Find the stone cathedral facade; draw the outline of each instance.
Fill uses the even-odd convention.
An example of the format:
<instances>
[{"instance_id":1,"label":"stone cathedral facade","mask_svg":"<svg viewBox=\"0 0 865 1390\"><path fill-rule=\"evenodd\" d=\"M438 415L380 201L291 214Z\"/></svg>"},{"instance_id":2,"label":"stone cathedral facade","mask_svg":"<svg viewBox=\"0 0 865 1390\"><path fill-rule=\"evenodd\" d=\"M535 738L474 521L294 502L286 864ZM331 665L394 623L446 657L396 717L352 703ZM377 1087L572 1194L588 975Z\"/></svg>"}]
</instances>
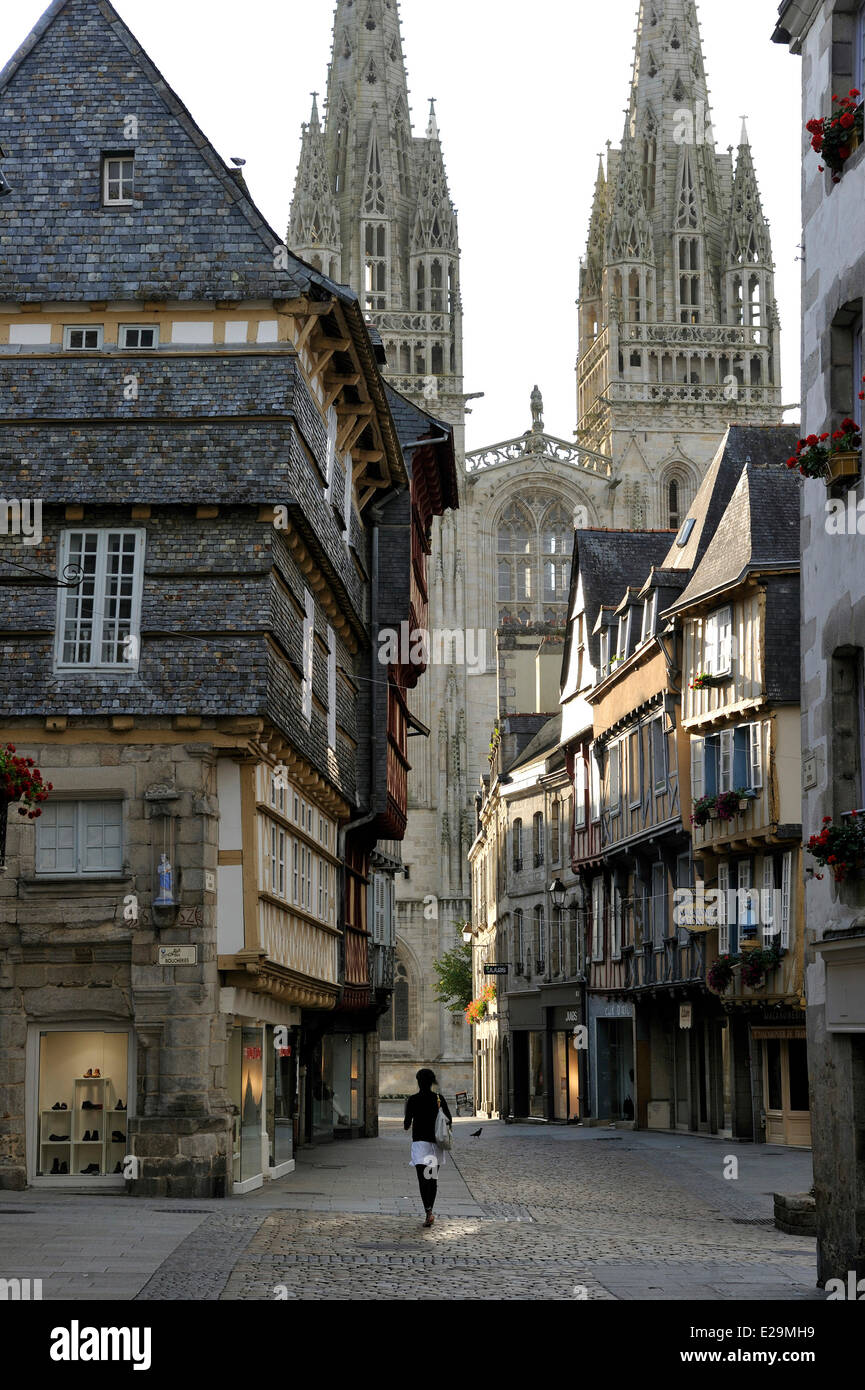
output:
<instances>
[{"instance_id":1,"label":"stone cathedral facade","mask_svg":"<svg viewBox=\"0 0 865 1390\"><path fill-rule=\"evenodd\" d=\"M737 154L715 150L698 22L692 0L641 2L631 93L622 143L600 163L580 284L577 421L559 437L547 432L538 387L531 397L531 427L518 437L466 454L462 354L463 316L457 212L450 196L435 106L421 137L413 134L398 9L393 0L337 0L324 120L316 99L304 129L287 242L304 260L354 288L382 340L392 384L455 429L461 507L434 523L429 595L430 629L461 634L461 641L443 641L412 710L422 735L410 740L409 823L401 854L408 873L397 879L397 961L393 1006L382 1021L381 1095L406 1093L420 1064L433 1066L446 1092L471 1088L471 1038L463 1019L435 1003L433 961L456 942L456 923L472 916L468 853L476 832L475 795L497 719L556 709L574 527L663 528L679 525L729 423L771 424L780 420L779 337L770 240L745 130Z\"/></svg>"}]
</instances>

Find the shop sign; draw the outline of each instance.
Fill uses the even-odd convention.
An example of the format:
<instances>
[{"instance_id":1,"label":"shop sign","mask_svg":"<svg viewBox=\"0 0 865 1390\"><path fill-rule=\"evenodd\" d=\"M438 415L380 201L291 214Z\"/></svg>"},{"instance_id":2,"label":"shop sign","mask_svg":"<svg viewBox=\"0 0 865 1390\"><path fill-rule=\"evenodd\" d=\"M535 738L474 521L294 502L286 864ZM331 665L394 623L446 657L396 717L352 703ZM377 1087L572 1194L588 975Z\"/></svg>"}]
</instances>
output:
<instances>
[{"instance_id":1,"label":"shop sign","mask_svg":"<svg viewBox=\"0 0 865 1390\"><path fill-rule=\"evenodd\" d=\"M680 1029L690 1029L692 1025L692 1005L689 1003L685 1004L680 1004L679 1011L679 1025Z\"/></svg>"},{"instance_id":2,"label":"shop sign","mask_svg":"<svg viewBox=\"0 0 865 1390\"><path fill-rule=\"evenodd\" d=\"M496 975L507 975L509 970L508 964L485 964L483 967L483 972L485 976Z\"/></svg>"},{"instance_id":3,"label":"shop sign","mask_svg":"<svg viewBox=\"0 0 865 1390\"><path fill-rule=\"evenodd\" d=\"M158 946L158 965L163 966L192 965L197 963L197 946Z\"/></svg>"},{"instance_id":4,"label":"shop sign","mask_svg":"<svg viewBox=\"0 0 865 1390\"><path fill-rule=\"evenodd\" d=\"M633 1017L632 1008L632 1004L621 1002L607 1002L598 1009L596 1016L602 1018L625 1018L629 1019Z\"/></svg>"}]
</instances>

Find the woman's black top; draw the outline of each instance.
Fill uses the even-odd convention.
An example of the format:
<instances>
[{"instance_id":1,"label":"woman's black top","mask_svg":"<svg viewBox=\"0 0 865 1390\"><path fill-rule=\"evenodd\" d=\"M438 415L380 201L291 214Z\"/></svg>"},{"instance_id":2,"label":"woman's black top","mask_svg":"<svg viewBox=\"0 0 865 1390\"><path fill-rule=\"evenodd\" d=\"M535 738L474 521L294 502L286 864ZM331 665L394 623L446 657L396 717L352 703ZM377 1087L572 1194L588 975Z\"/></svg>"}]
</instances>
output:
<instances>
[{"instance_id":1,"label":"woman's black top","mask_svg":"<svg viewBox=\"0 0 865 1390\"><path fill-rule=\"evenodd\" d=\"M449 1123L452 1118L445 1098L432 1091L419 1091L407 1099L405 1107L404 1129L412 1128L412 1141L422 1141L435 1142L435 1127L438 1110L438 1101L441 1100L441 1108Z\"/></svg>"}]
</instances>

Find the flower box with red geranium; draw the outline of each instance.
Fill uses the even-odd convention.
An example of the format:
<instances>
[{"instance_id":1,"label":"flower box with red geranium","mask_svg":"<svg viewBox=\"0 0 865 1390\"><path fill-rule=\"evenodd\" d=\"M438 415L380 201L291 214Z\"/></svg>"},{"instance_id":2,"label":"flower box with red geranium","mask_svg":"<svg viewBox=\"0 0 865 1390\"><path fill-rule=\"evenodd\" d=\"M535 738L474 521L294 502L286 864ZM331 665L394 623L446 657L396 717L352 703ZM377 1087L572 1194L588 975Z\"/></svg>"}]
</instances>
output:
<instances>
[{"instance_id":1,"label":"flower box with red geranium","mask_svg":"<svg viewBox=\"0 0 865 1390\"><path fill-rule=\"evenodd\" d=\"M833 433L825 432L820 435L812 434L798 442L796 453L785 462L789 470L797 469L801 476L822 479L827 485L831 485L843 477L858 477L861 467L862 434L859 425L851 417L845 417L840 428Z\"/></svg>"},{"instance_id":2,"label":"flower box with red geranium","mask_svg":"<svg viewBox=\"0 0 865 1390\"><path fill-rule=\"evenodd\" d=\"M841 883L861 870L865 864L865 816L853 811L847 816L842 817L840 824L836 824L830 816L824 817L822 830L816 835L811 836L806 848L821 867L830 867L836 882Z\"/></svg>"},{"instance_id":3,"label":"flower box with red geranium","mask_svg":"<svg viewBox=\"0 0 865 1390\"><path fill-rule=\"evenodd\" d=\"M827 117L813 118L806 123L806 129L811 136L811 147L825 162L819 166L821 172L827 167L831 170L833 183L840 182L845 165L863 138L863 106L860 102L861 92L857 89L851 89L847 97L833 96L833 114Z\"/></svg>"},{"instance_id":4,"label":"flower box with red geranium","mask_svg":"<svg viewBox=\"0 0 865 1390\"><path fill-rule=\"evenodd\" d=\"M34 820L41 815L41 806L53 789L53 784L44 782L40 771L35 765L34 758L17 756L14 744L10 743L0 750L0 871L5 870L6 840L9 806L17 803L18 814L24 818Z\"/></svg>"},{"instance_id":5,"label":"flower box with red geranium","mask_svg":"<svg viewBox=\"0 0 865 1390\"><path fill-rule=\"evenodd\" d=\"M471 1026L478 1024L487 1014L490 1005L496 997L496 988L491 984L486 987L481 995L470 1002L465 1011L466 1022Z\"/></svg>"}]
</instances>

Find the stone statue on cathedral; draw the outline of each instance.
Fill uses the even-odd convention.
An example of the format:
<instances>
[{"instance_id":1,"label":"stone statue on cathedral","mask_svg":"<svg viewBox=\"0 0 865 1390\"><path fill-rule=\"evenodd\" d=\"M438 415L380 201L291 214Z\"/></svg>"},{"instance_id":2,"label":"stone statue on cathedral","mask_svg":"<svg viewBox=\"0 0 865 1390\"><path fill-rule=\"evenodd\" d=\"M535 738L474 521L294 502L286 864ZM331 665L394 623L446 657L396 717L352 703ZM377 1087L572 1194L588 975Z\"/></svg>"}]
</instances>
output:
<instances>
[{"instance_id":1,"label":"stone statue on cathedral","mask_svg":"<svg viewBox=\"0 0 865 1390\"><path fill-rule=\"evenodd\" d=\"M543 432L544 427L543 414L543 398L538 386L536 384L531 396L532 424L532 432L539 433Z\"/></svg>"}]
</instances>

